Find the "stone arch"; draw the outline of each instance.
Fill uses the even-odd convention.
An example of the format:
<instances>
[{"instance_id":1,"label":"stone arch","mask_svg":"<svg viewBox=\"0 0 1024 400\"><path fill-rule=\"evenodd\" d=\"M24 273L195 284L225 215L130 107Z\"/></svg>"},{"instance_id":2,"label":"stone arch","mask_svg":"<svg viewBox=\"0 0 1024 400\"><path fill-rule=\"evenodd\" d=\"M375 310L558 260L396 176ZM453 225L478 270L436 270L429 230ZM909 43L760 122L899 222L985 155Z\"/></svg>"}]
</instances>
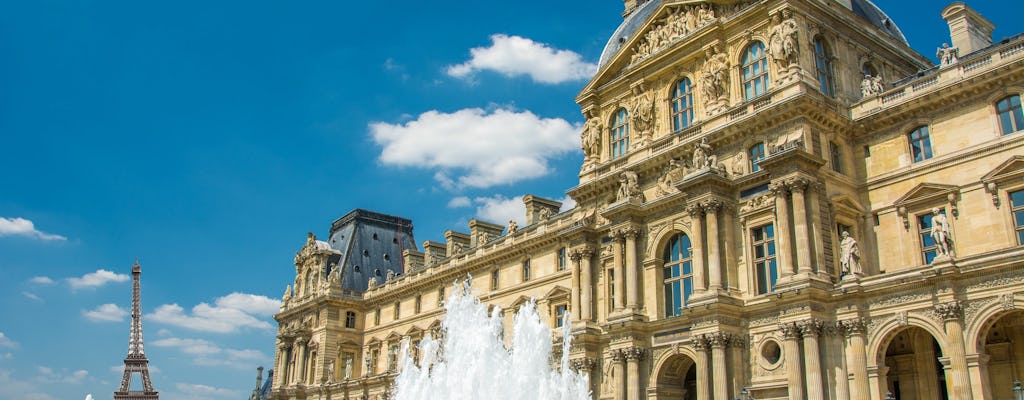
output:
<instances>
[{"instance_id":1,"label":"stone arch","mask_svg":"<svg viewBox=\"0 0 1024 400\"><path fill-rule=\"evenodd\" d=\"M975 317L966 323L964 329L964 334L967 339L966 348L966 354L974 354L983 349L979 346L984 339L988 331L998 320L1007 315L1016 312L1024 311L1024 299L1009 293L998 297L992 302L981 307L978 311Z\"/></svg>"},{"instance_id":2,"label":"stone arch","mask_svg":"<svg viewBox=\"0 0 1024 400\"><path fill-rule=\"evenodd\" d=\"M697 356L692 349L685 347L679 347L672 351L666 352L654 361L651 378L647 392L655 394L657 398L671 398L696 399L696 362Z\"/></svg>"},{"instance_id":3,"label":"stone arch","mask_svg":"<svg viewBox=\"0 0 1024 400\"><path fill-rule=\"evenodd\" d=\"M678 220L675 220L668 224L659 228L656 232L651 232L647 241L648 246L645 252L645 259L650 260L661 260L661 253L671 237L679 233L683 233L692 238L691 226Z\"/></svg>"},{"instance_id":4,"label":"stone arch","mask_svg":"<svg viewBox=\"0 0 1024 400\"><path fill-rule=\"evenodd\" d=\"M892 392L899 398L915 400L948 399L953 392L953 372L949 367L950 346L942 328L934 320L918 315L902 313L883 324L871 338L871 345L868 359L870 371L877 371L877 375L869 372L869 381L876 398L885 398L888 393Z\"/></svg>"},{"instance_id":5,"label":"stone arch","mask_svg":"<svg viewBox=\"0 0 1024 400\"><path fill-rule=\"evenodd\" d=\"M923 329L932 335L939 344L944 352L947 348L947 339L944 332L944 328L935 321L915 314L907 313L905 323L900 322L899 316L890 319L883 323L876 329L876 333L869 338L870 345L868 355L868 362L875 365L884 364L884 358L885 349L890 343L895 336L903 331L914 327Z\"/></svg>"}]
</instances>

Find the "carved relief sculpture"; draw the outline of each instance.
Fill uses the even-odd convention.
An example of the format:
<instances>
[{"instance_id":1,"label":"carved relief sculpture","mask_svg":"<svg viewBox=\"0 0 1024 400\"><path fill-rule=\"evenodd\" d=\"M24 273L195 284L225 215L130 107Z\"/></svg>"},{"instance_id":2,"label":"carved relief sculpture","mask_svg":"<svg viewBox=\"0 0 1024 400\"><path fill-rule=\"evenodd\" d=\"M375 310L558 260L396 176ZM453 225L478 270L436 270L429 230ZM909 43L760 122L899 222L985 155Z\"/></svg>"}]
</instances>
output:
<instances>
[{"instance_id":1,"label":"carved relief sculpture","mask_svg":"<svg viewBox=\"0 0 1024 400\"><path fill-rule=\"evenodd\" d=\"M947 43L943 43L941 47L937 48L936 58L940 60L940 66L945 66L957 63L958 61L958 47L952 47Z\"/></svg>"},{"instance_id":2,"label":"carved relief sculpture","mask_svg":"<svg viewBox=\"0 0 1024 400\"><path fill-rule=\"evenodd\" d=\"M601 134L603 127L598 116L588 110L585 114L586 121L581 132L581 144L584 156L583 170L591 169L599 160L601 147Z\"/></svg>"},{"instance_id":3,"label":"carved relief sculpture","mask_svg":"<svg viewBox=\"0 0 1024 400\"><path fill-rule=\"evenodd\" d=\"M685 172L684 168L677 159L670 159L664 174L658 179L658 196L662 197L676 194L682 192L674 185L681 180Z\"/></svg>"},{"instance_id":4,"label":"carved relief sculpture","mask_svg":"<svg viewBox=\"0 0 1024 400\"><path fill-rule=\"evenodd\" d=\"M932 208L932 228L930 235L934 242L936 247L936 258L943 257L952 257L952 241L950 235L950 225L945 214L941 213L938 208Z\"/></svg>"},{"instance_id":5,"label":"carved relief sculpture","mask_svg":"<svg viewBox=\"0 0 1024 400\"><path fill-rule=\"evenodd\" d=\"M859 247L857 241L850 236L849 232L843 231L840 245L841 251L841 270L845 276L853 276L855 277L864 274L860 264L861 255L859 251Z\"/></svg>"},{"instance_id":6,"label":"carved relief sculpture","mask_svg":"<svg viewBox=\"0 0 1024 400\"><path fill-rule=\"evenodd\" d=\"M638 174L628 170L621 173L619 180L620 185L616 197L616 202L636 200L642 202L643 200L643 195L638 183Z\"/></svg>"},{"instance_id":7,"label":"carved relief sculpture","mask_svg":"<svg viewBox=\"0 0 1024 400\"><path fill-rule=\"evenodd\" d=\"M713 46L706 50L706 60L700 72L700 81L705 104L708 114L711 114L726 104L728 100L728 87L729 77L728 75L729 63L727 55L719 50L718 46Z\"/></svg>"},{"instance_id":8,"label":"carved relief sculpture","mask_svg":"<svg viewBox=\"0 0 1024 400\"><path fill-rule=\"evenodd\" d=\"M653 100L653 96L649 91L645 93L641 84L633 88L634 99L630 111L630 115L632 118L633 128L636 130L638 139L638 146L643 147L650 143L653 137L655 121L655 108Z\"/></svg>"},{"instance_id":9,"label":"carved relief sculpture","mask_svg":"<svg viewBox=\"0 0 1024 400\"><path fill-rule=\"evenodd\" d=\"M884 91L884 87L880 76L871 76L870 74L866 74L863 79L861 85L862 98L864 98L877 95Z\"/></svg>"},{"instance_id":10,"label":"carved relief sculpture","mask_svg":"<svg viewBox=\"0 0 1024 400\"><path fill-rule=\"evenodd\" d=\"M707 141L707 137L703 137L701 142L695 145L692 158L692 165L695 170L700 171L713 169L717 168L717 156L711 153L712 148Z\"/></svg>"},{"instance_id":11,"label":"carved relief sculpture","mask_svg":"<svg viewBox=\"0 0 1024 400\"><path fill-rule=\"evenodd\" d=\"M784 10L771 17L772 26L769 31L768 52L771 57L776 64L780 73L780 77L784 77L787 73L800 69L797 65L799 52L798 37L798 25L789 10Z\"/></svg>"}]
</instances>

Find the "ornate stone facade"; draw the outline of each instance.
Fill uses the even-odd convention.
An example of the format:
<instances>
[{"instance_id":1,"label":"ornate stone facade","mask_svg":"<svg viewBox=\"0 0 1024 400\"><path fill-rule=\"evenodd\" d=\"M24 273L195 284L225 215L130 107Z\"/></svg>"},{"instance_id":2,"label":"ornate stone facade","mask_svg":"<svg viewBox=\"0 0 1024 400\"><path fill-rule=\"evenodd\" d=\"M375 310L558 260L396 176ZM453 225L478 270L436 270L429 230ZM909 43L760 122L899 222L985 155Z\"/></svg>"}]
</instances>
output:
<instances>
[{"instance_id":1,"label":"ornate stone facade","mask_svg":"<svg viewBox=\"0 0 1024 400\"><path fill-rule=\"evenodd\" d=\"M891 390L900 399L1007 399L1024 366L1024 354L1010 345L1024 342L1024 248L1016 216L1024 214L1024 136L1019 98L1024 92L1024 36L992 44L990 23L961 2L952 4L941 14L951 27L952 59L939 65L911 49L892 21L868 1L684 2L628 0L621 35L612 39L598 72L576 98L585 116L579 184L568 191L577 208L559 213L559 203L526 195L527 223L504 226L473 220L468 233L447 231L445 244L427 241L417 250L410 233L391 259L369 262L357 281L346 251L310 236L296 258L296 279L287 290L280 315L272 399L387 399L400 342L439 333L445 295L468 274L485 302L509 311L533 297L554 329L558 312L569 312L574 334L570 367L590 375L594 399L619 400L662 399L731 400L746 394L758 399L883 400ZM680 126L673 117L672 92L687 80L693 116ZM630 147L623 153L611 153L611 118L627 114Z\"/></svg>"}]
</instances>

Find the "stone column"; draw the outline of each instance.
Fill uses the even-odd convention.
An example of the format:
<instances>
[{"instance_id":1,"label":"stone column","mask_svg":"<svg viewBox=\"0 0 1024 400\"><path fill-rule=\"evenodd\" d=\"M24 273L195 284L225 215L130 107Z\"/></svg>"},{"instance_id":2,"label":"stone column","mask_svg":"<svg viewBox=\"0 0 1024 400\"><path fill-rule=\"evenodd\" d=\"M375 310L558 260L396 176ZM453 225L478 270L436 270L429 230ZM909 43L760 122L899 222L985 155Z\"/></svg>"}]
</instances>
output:
<instances>
[{"instance_id":1,"label":"stone column","mask_svg":"<svg viewBox=\"0 0 1024 400\"><path fill-rule=\"evenodd\" d=\"M827 336L826 346L828 350L823 357L823 363L825 368L832 371L829 377L826 377L826 383L831 380L834 381L834 388L830 390L835 392L834 400L850 400L850 389L849 372L845 361L846 359L844 349L845 342L844 329L842 324L837 321L832 323L827 323L826 327L824 331Z\"/></svg>"},{"instance_id":2,"label":"stone column","mask_svg":"<svg viewBox=\"0 0 1024 400\"><path fill-rule=\"evenodd\" d=\"M620 349L616 350L612 350L612 356L615 380L614 385L614 400L626 400L626 384L627 382L625 374L625 352Z\"/></svg>"},{"instance_id":3,"label":"stone column","mask_svg":"<svg viewBox=\"0 0 1024 400\"><path fill-rule=\"evenodd\" d=\"M626 376L628 384L627 387L627 400L641 400L642 386L639 363L643 360L645 353L645 349L638 347L631 347L624 350L624 355L627 361L627 372Z\"/></svg>"},{"instance_id":4,"label":"stone column","mask_svg":"<svg viewBox=\"0 0 1024 400\"><path fill-rule=\"evenodd\" d=\"M800 337L800 327L795 323L786 323L779 326L784 338L784 352L788 386L789 390L788 397L791 400L804 400L804 393L803 373L802 371L800 345L799 341Z\"/></svg>"},{"instance_id":5,"label":"stone column","mask_svg":"<svg viewBox=\"0 0 1024 400\"><path fill-rule=\"evenodd\" d=\"M807 400L823 400L824 396L823 383L821 373L821 361L818 338L822 330L822 321L812 319L801 323L800 328L800 332L803 339L804 349L805 375L807 395Z\"/></svg>"},{"instance_id":6,"label":"stone column","mask_svg":"<svg viewBox=\"0 0 1024 400\"><path fill-rule=\"evenodd\" d=\"M277 361L278 365L276 371L278 372L275 376L276 381L277 379L276 387L282 387L288 385L287 373L288 375L288 368L287 368L289 352L288 351L290 346L287 344L281 344L278 348L278 354Z\"/></svg>"},{"instance_id":7,"label":"stone column","mask_svg":"<svg viewBox=\"0 0 1024 400\"><path fill-rule=\"evenodd\" d=\"M697 358L695 361L696 374L697 382L696 381L697 400L711 400L710 381L709 351L710 341L707 335L698 335L693 338L693 345L696 351Z\"/></svg>"},{"instance_id":8,"label":"stone column","mask_svg":"<svg viewBox=\"0 0 1024 400\"><path fill-rule=\"evenodd\" d=\"M728 363L728 375L731 379L731 384L730 389L734 396L738 396L742 389L749 381L747 364L745 361L743 352L748 347L743 335L732 335L729 340L730 356Z\"/></svg>"},{"instance_id":9,"label":"stone column","mask_svg":"<svg viewBox=\"0 0 1024 400\"><path fill-rule=\"evenodd\" d=\"M296 346L293 347L298 351L297 360L293 367L292 382L305 382L306 351L308 338L301 338L296 341Z\"/></svg>"},{"instance_id":10,"label":"stone column","mask_svg":"<svg viewBox=\"0 0 1024 400\"><path fill-rule=\"evenodd\" d=\"M858 318L858 319L845 320L841 322L844 331L849 341L846 354L846 361L848 364L848 369L853 376L850 394L850 399L866 399L870 398L870 389L868 381L868 376L866 360L866 342L865 338L866 328L864 321Z\"/></svg>"},{"instance_id":11,"label":"stone column","mask_svg":"<svg viewBox=\"0 0 1024 400\"><path fill-rule=\"evenodd\" d=\"M795 271L792 258L791 241L791 234L789 218L789 204L788 191L785 185L781 182L772 182L769 187L775 196L776 230L777 258L779 265L779 272L781 277L786 277L795 274Z\"/></svg>"},{"instance_id":12,"label":"stone column","mask_svg":"<svg viewBox=\"0 0 1024 400\"><path fill-rule=\"evenodd\" d=\"M991 356L984 354L969 354L966 357L971 384L973 391L973 398L977 400L992 400L992 395L989 386L989 380L988 363Z\"/></svg>"},{"instance_id":13,"label":"stone column","mask_svg":"<svg viewBox=\"0 0 1024 400\"><path fill-rule=\"evenodd\" d=\"M810 227L811 243L814 247L814 256L813 260L814 268L814 272L822 273L826 273L825 267L824 245L822 237L824 233L831 230L822 230L821 210L820 203L821 193L824 193L824 185L816 182L809 184L806 196L809 203L808 210L810 214Z\"/></svg>"},{"instance_id":14,"label":"stone column","mask_svg":"<svg viewBox=\"0 0 1024 400\"><path fill-rule=\"evenodd\" d=\"M580 302L581 284L580 280L581 270L581 253L577 250L573 250L569 255L572 262L571 281L570 306L572 318L572 321L579 321L581 318Z\"/></svg>"},{"instance_id":15,"label":"stone column","mask_svg":"<svg viewBox=\"0 0 1024 400\"><path fill-rule=\"evenodd\" d=\"M914 369L917 373L917 385L916 392L918 398L927 399L938 398L937 387L938 389L938 380L936 374L933 373L935 366L936 355L932 343L932 338L931 334L920 330L915 330L910 334L911 344L913 351L913 357Z\"/></svg>"},{"instance_id":16,"label":"stone column","mask_svg":"<svg viewBox=\"0 0 1024 400\"><path fill-rule=\"evenodd\" d=\"M639 235L639 230L635 228L631 227L622 231L625 238L625 254L626 258L624 264L625 268L626 288L626 307L632 310L636 310L640 307L639 298L639 264L637 255L637 239Z\"/></svg>"},{"instance_id":17,"label":"stone column","mask_svg":"<svg viewBox=\"0 0 1024 400\"><path fill-rule=\"evenodd\" d=\"M809 273L812 271L811 250L813 243L809 234L809 230L807 218L806 201L804 196L804 192L808 184L807 180L801 179L796 179L788 183L792 194L795 246L797 255L797 261L796 265L799 273Z\"/></svg>"},{"instance_id":18,"label":"stone column","mask_svg":"<svg viewBox=\"0 0 1024 400\"><path fill-rule=\"evenodd\" d=\"M595 387L594 383L596 382L592 375L592 371L599 361L592 358L578 358L576 359L570 360L570 367L574 370L580 373L580 375L586 378L588 383L588 388L592 393L591 397L595 393L600 394L599 388Z\"/></svg>"},{"instance_id":19,"label":"stone column","mask_svg":"<svg viewBox=\"0 0 1024 400\"><path fill-rule=\"evenodd\" d=\"M592 321L593 317L593 303L591 297L593 292L592 269L591 261L594 254L593 248L589 247L585 247L579 250L581 261L581 270L580 274L581 288L580 299L581 307L580 316L583 321Z\"/></svg>"},{"instance_id":20,"label":"stone column","mask_svg":"<svg viewBox=\"0 0 1024 400\"><path fill-rule=\"evenodd\" d=\"M727 368L725 351L728 341L728 334L722 332L718 332L710 335L710 339L712 358L713 378L713 387L714 399L729 399L728 382L729 377Z\"/></svg>"},{"instance_id":21,"label":"stone column","mask_svg":"<svg viewBox=\"0 0 1024 400\"><path fill-rule=\"evenodd\" d=\"M958 300L946 303L940 304L935 307L936 313L943 318L948 341L946 355L950 360L952 382L947 382L951 398L971 399L971 389L967 371L967 366L963 334L962 317L962 307Z\"/></svg>"},{"instance_id":22,"label":"stone column","mask_svg":"<svg viewBox=\"0 0 1024 400\"><path fill-rule=\"evenodd\" d=\"M708 252L708 268L709 290L715 291L723 288L722 281L721 254L719 247L719 236L718 211L722 204L716 200L710 200L701 205L705 211L705 216L707 227L707 235L706 240Z\"/></svg>"},{"instance_id":23,"label":"stone column","mask_svg":"<svg viewBox=\"0 0 1024 400\"><path fill-rule=\"evenodd\" d=\"M699 205L693 204L686 208L692 219L692 253L691 251L693 274L694 292L699 293L706 290L704 275L704 262L703 255L704 251L703 218L703 210Z\"/></svg>"},{"instance_id":24,"label":"stone column","mask_svg":"<svg viewBox=\"0 0 1024 400\"><path fill-rule=\"evenodd\" d=\"M623 242L624 236L622 231L616 231L612 233L613 259L613 264L615 272L617 276L615 283L614 309L619 310L624 307L625 278L623 248Z\"/></svg>"}]
</instances>

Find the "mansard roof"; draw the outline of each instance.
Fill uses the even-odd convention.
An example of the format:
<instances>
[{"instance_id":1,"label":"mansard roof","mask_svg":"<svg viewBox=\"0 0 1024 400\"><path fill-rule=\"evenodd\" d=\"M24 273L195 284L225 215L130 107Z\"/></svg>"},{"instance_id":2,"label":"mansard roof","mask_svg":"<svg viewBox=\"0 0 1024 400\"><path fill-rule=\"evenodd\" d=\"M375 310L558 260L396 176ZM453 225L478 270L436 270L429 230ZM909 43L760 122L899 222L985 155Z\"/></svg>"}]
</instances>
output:
<instances>
[{"instance_id":1,"label":"mansard roof","mask_svg":"<svg viewBox=\"0 0 1024 400\"><path fill-rule=\"evenodd\" d=\"M397 275L405 274L405 264L403 258L403 250L418 250L414 237L412 221L405 218L360 209L356 209L335 221L331 227L330 236L327 243L331 248L340 252L340 256L329 261L341 269L341 284L344 289L363 291L367 289L369 279L377 279L377 283L384 283L389 271Z\"/></svg>"}]
</instances>

